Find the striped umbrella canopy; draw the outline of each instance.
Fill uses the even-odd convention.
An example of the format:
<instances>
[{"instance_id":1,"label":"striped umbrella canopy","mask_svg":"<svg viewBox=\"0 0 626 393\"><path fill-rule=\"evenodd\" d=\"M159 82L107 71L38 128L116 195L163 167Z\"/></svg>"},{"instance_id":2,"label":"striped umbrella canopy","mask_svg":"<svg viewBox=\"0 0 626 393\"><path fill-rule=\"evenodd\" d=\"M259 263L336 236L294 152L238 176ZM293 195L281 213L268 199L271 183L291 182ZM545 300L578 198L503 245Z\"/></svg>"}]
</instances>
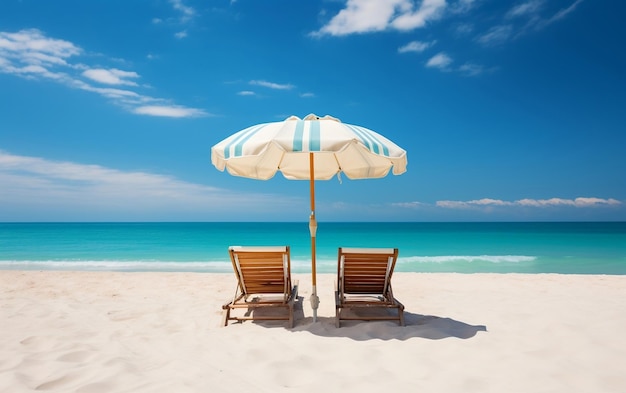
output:
<instances>
[{"instance_id":1,"label":"striped umbrella canopy","mask_svg":"<svg viewBox=\"0 0 626 393\"><path fill-rule=\"evenodd\" d=\"M310 180L310 191L311 211L310 220L312 267L312 291L311 302L315 322L319 301L316 289L316 250L315 241L317 225L315 218L315 180L327 180L341 173L351 179L383 178L391 171L395 176L406 172L407 160L406 151L381 135L364 127L343 123L339 119L328 116L321 117L311 114L302 119L292 116L281 122L264 123L249 127L234 134L213 146L211 150L212 164L221 171L227 170L232 175L264 180L271 179L279 170L287 180Z\"/></svg>"}]
</instances>

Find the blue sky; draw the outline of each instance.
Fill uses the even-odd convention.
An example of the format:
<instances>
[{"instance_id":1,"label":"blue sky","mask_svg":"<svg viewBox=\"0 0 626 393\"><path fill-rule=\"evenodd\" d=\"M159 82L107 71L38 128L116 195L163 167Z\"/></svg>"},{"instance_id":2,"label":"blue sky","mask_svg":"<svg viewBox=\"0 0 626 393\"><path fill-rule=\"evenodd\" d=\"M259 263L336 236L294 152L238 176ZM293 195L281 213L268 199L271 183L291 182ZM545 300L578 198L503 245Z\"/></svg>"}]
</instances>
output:
<instances>
[{"instance_id":1,"label":"blue sky","mask_svg":"<svg viewBox=\"0 0 626 393\"><path fill-rule=\"evenodd\" d=\"M308 217L308 182L284 180L280 175L266 182L239 178L217 171L210 163L210 147L229 135L254 124L282 120L291 115L327 114L381 133L408 151L408 172L376 180L317 181L317 214L319 221L467 221L626 220L626 51L625 2L581 0L310 0L221 0L85 1L3 0L0 4L0 221L306 221Z\"/></svg>"}]
</instances>

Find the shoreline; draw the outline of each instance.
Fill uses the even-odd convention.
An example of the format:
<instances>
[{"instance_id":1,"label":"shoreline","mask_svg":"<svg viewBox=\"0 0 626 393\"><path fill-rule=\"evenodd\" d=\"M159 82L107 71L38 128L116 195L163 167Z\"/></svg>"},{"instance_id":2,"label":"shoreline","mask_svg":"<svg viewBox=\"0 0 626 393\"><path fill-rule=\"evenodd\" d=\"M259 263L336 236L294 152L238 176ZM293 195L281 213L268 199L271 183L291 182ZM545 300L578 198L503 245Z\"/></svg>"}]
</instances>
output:
<instances>
[{"instance_id":1,"label":"shoreline","mask_svg":"<svg viewBox=\"0 0 626 393\"><path fill-rule=\"evenodd\" d=\"M37 389L58 392L192 392L208 390L224 392L293 390L313 393L332 386L347 391L377 391L390 388L448 392L488 392L570 391L626 392L626 379L621 364L626 355L624 300L626 296L626 276L537 273L393 273L394 294L405 306L406 327L390 322L347 322L338 329L334 327L334 274L318 274L318 294L321 300L317 323L312 323L310 304L310 275L293 274L300 283L301 308L297 309L294 329L286 329L283 322L248 322L221 327L221 306L233 294L237 280L229 273L15 271L0 271L0 325L0 391L25 392Z\"/></svg>"}]
</instances>

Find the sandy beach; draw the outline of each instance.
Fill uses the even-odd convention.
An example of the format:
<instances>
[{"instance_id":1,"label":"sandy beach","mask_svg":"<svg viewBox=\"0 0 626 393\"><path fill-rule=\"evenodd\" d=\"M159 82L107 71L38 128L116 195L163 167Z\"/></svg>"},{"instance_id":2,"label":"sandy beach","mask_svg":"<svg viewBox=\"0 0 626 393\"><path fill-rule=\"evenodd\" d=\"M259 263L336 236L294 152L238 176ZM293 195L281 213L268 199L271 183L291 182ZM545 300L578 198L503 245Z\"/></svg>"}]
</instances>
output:
<instances>
[{"instance_id":1,"label":"sandy beach","mask_svg":"<svg viewBox=\"0 0 626 393\"><path fill-rule=\"evenodd\" d=\"M221 327L221 306L235 291L234 274L0 271L0 392L226 392L325 391L528 392L626 392L626 377L623 362L626 357L625 312L626 276L524 274L439 274L397 273L393 281L395 295L406 305L406 327L390 322L347 322L340 329L334 327L333 274L318 276L318 290L321 300L318 322L312 324L309 276L298 274L302 307L298 309L295 327L289 331L282 322L244 322Z\"/></svg>"}]
</instances>

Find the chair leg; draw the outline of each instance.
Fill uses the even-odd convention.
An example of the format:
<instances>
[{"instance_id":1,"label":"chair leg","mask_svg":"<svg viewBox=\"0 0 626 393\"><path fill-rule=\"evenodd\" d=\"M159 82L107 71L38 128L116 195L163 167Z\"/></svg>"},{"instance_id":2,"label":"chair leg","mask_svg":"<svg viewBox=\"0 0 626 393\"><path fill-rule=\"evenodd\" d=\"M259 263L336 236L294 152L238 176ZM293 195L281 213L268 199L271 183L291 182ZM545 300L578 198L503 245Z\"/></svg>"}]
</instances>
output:
<instances>
[{"instance_id":1,"label":"chair leg","mask_svg":"<svg viewBox=\"0 0 626 393\"><path fill-rule=\"evenodd\" d=\"M224 327L228 325L228 322L230 318L230 307L229 307L225 309L224 310L222 314L222 326L224 326Z\"/></svg>"},{"instance_id":2,"label":"chair leg","mask_svg":"<svg viewBox=\"0 0 626 393\"><path fill-rule=\"evenodd\" d=\"M335 295L336 313L335 322L336 328L340 328L340 316L341 312L340 301L340 296L337 282L335 282Z\"/></svg>"}]
</instances>

